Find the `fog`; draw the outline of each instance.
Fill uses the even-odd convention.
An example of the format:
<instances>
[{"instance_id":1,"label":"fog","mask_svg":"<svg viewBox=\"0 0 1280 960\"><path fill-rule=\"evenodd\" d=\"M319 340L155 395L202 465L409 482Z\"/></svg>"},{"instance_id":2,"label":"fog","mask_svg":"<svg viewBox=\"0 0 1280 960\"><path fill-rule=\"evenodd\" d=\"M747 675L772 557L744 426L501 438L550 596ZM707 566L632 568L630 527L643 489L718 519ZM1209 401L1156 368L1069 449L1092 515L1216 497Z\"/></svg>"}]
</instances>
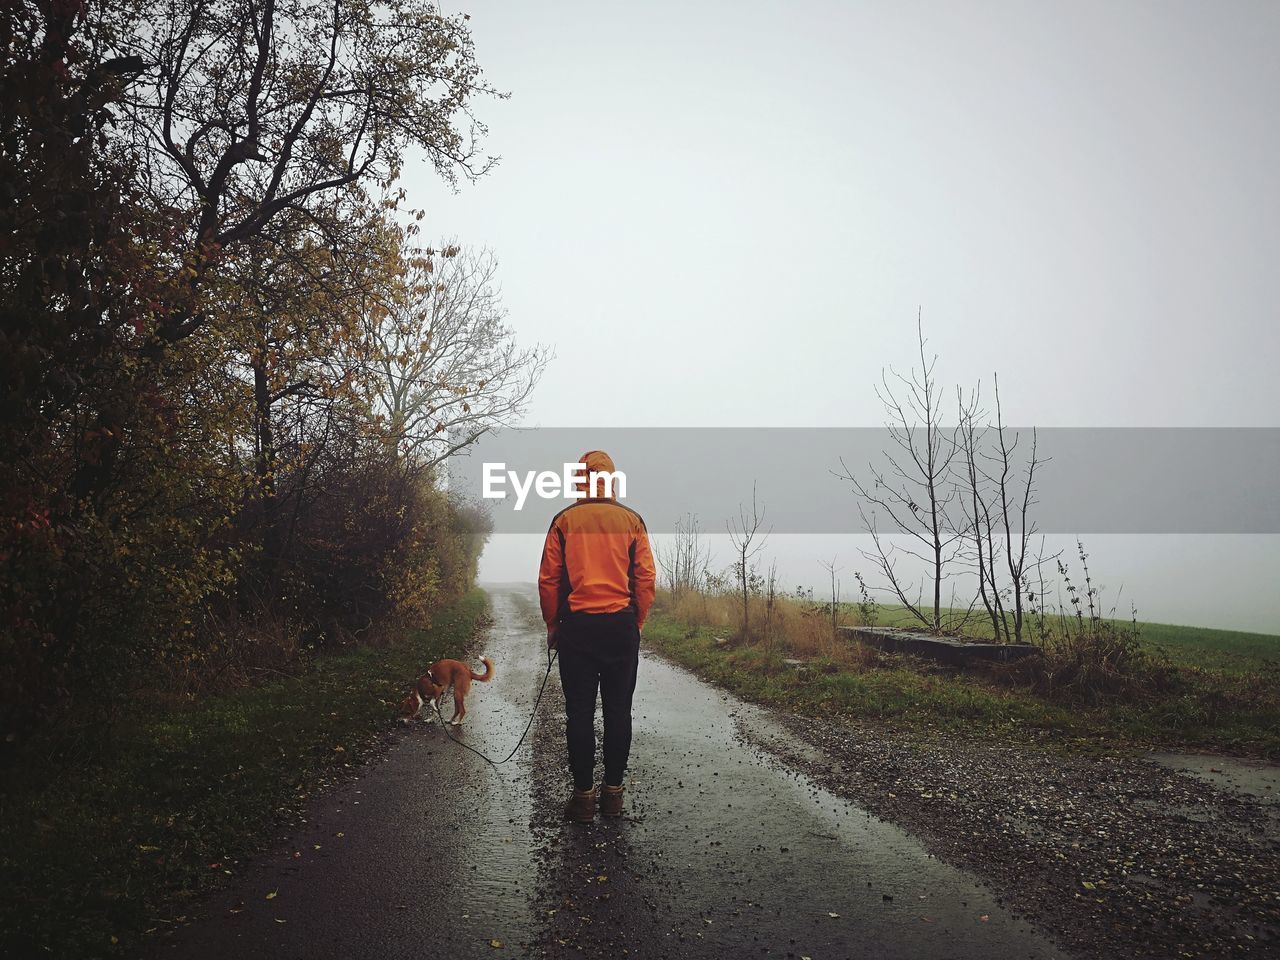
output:
<instances>
[{"instance_id":1,"label":"fog","mask_svg":"<svg viewBox=\"0 0 1280 960\"><path fill-rule=\"evenodd\" d=\"M427 208L426 230L496 250L511 323L524 341L549 343L557 351L524 421L533 426L876 426L884 417L873 390L884 367L910 365L919 310L941 383L970 385L999 371L1007 418L1041 426L1277 426L1280 263L1279 60L1280 6L1263 4L1113 3L787 3L513 4L479 1L467 5L487 79L513 96L476 108L490 130L485 147L503 160L491 175L450 194L421 165L406 171L410 202ZM1280 631L1280 537L1090 536L1091 565L1100 580L1147 619ZM856 538L776 537L767 548L786 582L818 584L824 557L869 574ZM486 549L481 574L491 580L532 579L540 538L502 534ZM644 512L644 492L633 490L630 503Z\"/></svg>"},{"instance_id":2,"label":"fog","mask_svg":"<svg viewBox=\"0 0 1280 960\"><path fill-rule=\"evenodd\" d=\"M1100 587L1102 613L1128 619L1134 611L1141 620L1273 632L1280 623L1280 604L1273 591L1258 588L1267 570L1276 570L1275 537L1233 536L1137 536L1097 535L1084 540L1091 573ZM811 588L819 598L830 595L829 573L821 564L835 562L842 600L858 601L854 571L860 571L875 587L874 565L859 553L870 546L868 537L779 535L769 538L762 560L777 560L779 581L784 589ZM490 542L482 559L481 582L531 582L536 579L542 536L498 533ZM1048 553L1061 553L1074 580L1080 570L1074 539L1056 537L1045 540ZM733 560L727 537L721 533L707 540L720 570ZM966 607L974 596L961 576L954 581L956 606ZM872 598L883 603L895 602L887 592L873 589ZM1059 591L1049 590L1050 610L1060 603ZM660 551L666 538L659 534L652 539ZM1236 576L1241 569L1255 571L1255 576ZM944 594L944 603L951 602L951 585Z\"/></svg>"}]
</instances>

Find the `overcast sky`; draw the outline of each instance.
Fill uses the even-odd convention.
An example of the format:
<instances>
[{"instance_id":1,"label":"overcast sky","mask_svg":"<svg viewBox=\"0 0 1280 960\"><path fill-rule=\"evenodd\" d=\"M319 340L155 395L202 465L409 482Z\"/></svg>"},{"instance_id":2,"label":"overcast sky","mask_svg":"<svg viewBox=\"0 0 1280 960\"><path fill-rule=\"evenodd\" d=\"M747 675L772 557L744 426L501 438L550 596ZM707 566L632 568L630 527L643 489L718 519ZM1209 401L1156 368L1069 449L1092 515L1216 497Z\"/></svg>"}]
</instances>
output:
<instances>
[{"instance_id":1,"label":"overcast sky","mask_svg":"<svg viewBox=\"0 0 1280 960\"><path fill-rule=\"evenodd\" d=\"M476 105L501 164L489 177L452 195L419 166L406 175L411 201L427 208L429 230L496 250L511 321L523 340L551 344L557 354L531 404L527 424L547 426L872 426L883 418L872 388L884 365L910 363L918 308L944 383L969 383L998 370L1008 419L1046 426L1279 426L1280 282L1280 3L997 3L503 2L476 0L445 5L471 14L477 54L489 80L512 97ZM1095 557L1152 618L1280 630L1278 538L1097 538ZM481 574L494 579L530 579L538 546L505 537L487 550ZM817 556L841 552L858 567L853 544L786 542L775 546L794 581L818 583Z\"/></svg>"}]
</instances>

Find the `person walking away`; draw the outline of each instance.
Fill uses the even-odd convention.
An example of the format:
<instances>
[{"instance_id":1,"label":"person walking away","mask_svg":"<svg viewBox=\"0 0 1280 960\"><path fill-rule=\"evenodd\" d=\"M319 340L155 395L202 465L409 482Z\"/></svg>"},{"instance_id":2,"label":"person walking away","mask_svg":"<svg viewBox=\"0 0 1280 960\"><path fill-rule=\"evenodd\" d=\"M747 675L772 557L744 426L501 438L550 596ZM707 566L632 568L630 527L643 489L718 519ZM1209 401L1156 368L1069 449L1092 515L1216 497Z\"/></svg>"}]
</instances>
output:
<instances>
[{"instance_id":1,"label":"person walking away","mask_svg":"<svg viewBox=\"0 0 1280 960\"><path fill-rule=\"evenodd\" d=\"M547 627L548 648L559 650L559 670L566 705L566 738L573 788L564 813L575 822L592 822L598 804L602 816L621 817L623 810L623 780L629 757L632 733L632 700L637 678L641 631L655 596L656 572L644 521L638 513L621 504L601 482L589 487L593 475L616 473L614 463L607 453L594 449L581 457L587 475L580 488L586 495L559 513L551 522L544 545L539 572L540 609ZM603 781L597 792L594 779L596 756L594 720L598 693L603 713Z\"/></svg>"}]
</instances>

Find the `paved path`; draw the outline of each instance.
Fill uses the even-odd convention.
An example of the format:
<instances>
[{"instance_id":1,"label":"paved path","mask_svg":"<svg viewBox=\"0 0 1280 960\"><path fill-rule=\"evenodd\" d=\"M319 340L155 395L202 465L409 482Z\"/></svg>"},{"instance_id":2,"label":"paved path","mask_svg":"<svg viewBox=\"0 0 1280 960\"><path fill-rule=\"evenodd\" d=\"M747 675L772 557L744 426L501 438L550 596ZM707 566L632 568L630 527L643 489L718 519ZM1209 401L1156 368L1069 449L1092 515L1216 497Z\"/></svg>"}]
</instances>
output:
<instances>
[{"instance_id":1,"label":"paved path","mask_svg":"<svg viewBox=\"0 0 1280 960\"><path fill-rule=\"evenodd\" d=\"M381 960L512 956L986 958L1057 957L1043 936L1007 913L973 877L933 859L914 839L776 762L758 743L783 734L769 717L647 653L641 665L627 818L582 827L559 819L567 780L563 759L562 698L554 675L528 743L499 772L449 741L439 726L416 725L362 775L315 805L306 826L229 890L205 903L199 919L155 943L157 957L377 958ZM484 650L497 664L494 682L474 685L464 735L473 747L504 757L524 729L543 671L544 635L532 617L533 589L493 591L495 624Z\"/></svg>"}]
</instances>

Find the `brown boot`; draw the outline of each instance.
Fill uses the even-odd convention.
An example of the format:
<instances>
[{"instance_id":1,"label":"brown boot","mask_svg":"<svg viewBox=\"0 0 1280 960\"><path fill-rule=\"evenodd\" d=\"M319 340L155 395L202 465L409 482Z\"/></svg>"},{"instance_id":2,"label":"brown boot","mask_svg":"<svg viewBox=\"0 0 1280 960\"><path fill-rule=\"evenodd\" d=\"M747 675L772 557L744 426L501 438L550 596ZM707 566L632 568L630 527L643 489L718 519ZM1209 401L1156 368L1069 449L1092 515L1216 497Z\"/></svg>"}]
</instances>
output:
<instances>
[{"instance_id":1,"label":"brown boot","mask_svg":"<svg viewBox=\"0 0 1280 960\"><path fill-rule=\"evenodd\" d=\"M624 794L622 786L610 786L601 784L599 804L602 816L614 818L621 817L623 813L623 800Z\"/></svg>"},{"instance_id":2,"label":"brown boot","mask_svg":"<svg viewBox=\"0 0 1280 960\"><path fill-rule=\"evenodd\" d=\"M565 815L567 819L580 823L591 823L594 818L597 800L597 791L593 788L586 791L574 790L565 807Z\"/></svg>"}]
</instances>

